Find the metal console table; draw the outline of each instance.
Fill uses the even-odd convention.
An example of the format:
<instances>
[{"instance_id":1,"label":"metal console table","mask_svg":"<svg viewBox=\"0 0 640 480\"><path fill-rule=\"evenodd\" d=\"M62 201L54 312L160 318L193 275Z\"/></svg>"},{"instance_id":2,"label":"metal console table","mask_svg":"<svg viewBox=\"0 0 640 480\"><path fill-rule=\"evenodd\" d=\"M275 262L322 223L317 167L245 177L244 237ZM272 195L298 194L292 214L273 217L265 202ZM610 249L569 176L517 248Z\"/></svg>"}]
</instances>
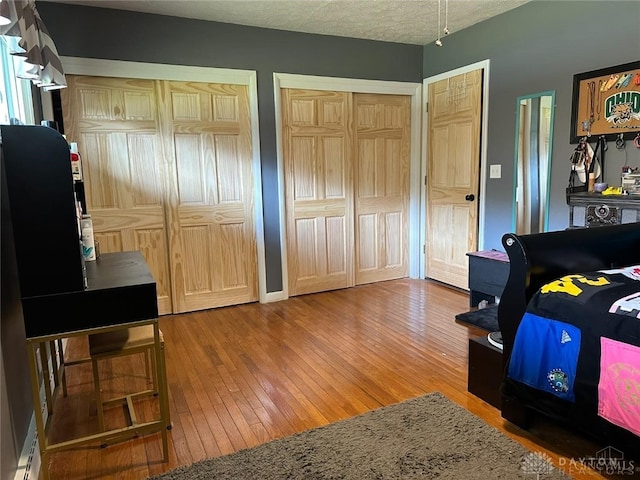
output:
<instances>
[{"instance_id":1,"label":"metal console table","mask_svg":"<svg viewBox=\"0 0 640 480\"><path fill-rule=\"evenodd\" d=\"M95 262L86 262L88 288L84 290L59 294L28 297L22 299L37 432L42 463L43 480L49 480L48 457L51 453L90 443L124 440L140 434L159 432L170 428L169 408L165 400L167 396L166 370L158 326L156 284L140 252L103 253ZM153 325L156 349L160 354L154 356L159 379L158 388L163 390L158 397L160 404L160 419L113 430L93 434L57 443L50 443L48 439L57 387L52 391L45 377L45 391L48 416L45 422L39 384L37 349L41 349L61 339L148 324ZM167 436L163 433L163 461L168 459ZM64 370L64 360L59 364ZM53 311L57 320L52 320ZM64 372L53 372L56 376Z\"/></svg>"}]
</instances>

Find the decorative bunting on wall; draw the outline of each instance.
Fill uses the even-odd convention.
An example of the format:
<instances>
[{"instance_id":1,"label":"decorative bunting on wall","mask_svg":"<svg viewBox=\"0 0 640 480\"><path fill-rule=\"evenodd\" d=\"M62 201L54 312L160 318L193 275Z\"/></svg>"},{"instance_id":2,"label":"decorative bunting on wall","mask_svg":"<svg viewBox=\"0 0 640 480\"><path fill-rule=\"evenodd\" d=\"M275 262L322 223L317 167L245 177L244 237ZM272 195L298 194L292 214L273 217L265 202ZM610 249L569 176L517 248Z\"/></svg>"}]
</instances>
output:
<instances>
[{"instance_id":1,"label":"decorative bunting on wall","mask_svg":"<svg viewBox=\"0 0 640 480\"><path fill-rule=\"evenodd\" d=\"M35 0L0 0L0 35L19 37L19 41L14 43L15 47L11 54L24 58L24 63L18 70L17 77L31 79L34 84L47 90L57 89L66 87L66 81L61 62L54 43L49 34L35 6Z\"/></svg>"}]
</instances>

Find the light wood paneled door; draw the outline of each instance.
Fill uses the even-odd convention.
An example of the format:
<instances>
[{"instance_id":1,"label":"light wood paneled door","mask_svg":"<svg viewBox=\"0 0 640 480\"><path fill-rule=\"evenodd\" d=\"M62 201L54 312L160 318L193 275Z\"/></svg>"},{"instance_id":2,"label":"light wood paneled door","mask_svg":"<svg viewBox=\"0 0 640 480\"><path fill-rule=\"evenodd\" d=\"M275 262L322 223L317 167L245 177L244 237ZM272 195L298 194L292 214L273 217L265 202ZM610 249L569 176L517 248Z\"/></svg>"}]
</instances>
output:
<instances>
[{"instance_id":1,"label":"light wood paneled door","mask_svg":"<svg viewBox=\"0 0 640 480\"><path fill-rule=\"evenodd\" d=\"M406 277L408 272L408 225L410 142L410 99L406 96L371 94L355 94L355 193L356 283L360 284Z\"/></svg>"},{"instance_id":2,"label":"light wood paneled door","mask_svg":"<svg viewBox=\"0 0 640 480\"><path fill-rule=\"evenodd\" d=\"M429 149L427 173L427 222L426 269L427 277L464 289L468 288L468 261L467 252L476 250L477 246L481 111L482 69L430 83L428 99Z\"/></svg>"},{"instance_id":3,"label":"light wood paneled door","mask_svg":"<svg viewBox=\"0 0 640 480\"><path fill-rule=\"evenodd\" d=\"M410 98L406 96L295 89L282 89L283 143L287 229L287 255L289 296L347 287L359 284L405 277L408 271L408 225L410 142Z\"/></svg>"},{"instance_id":4,"label":"light wood paneled door","mask_svg":"<svg viewBox=\"0 0 640 480\"><path fill-rule=\"evenodd\" d=\"M251 134L247 86L94 77L69 75L69 88L62 92L65 130L70 141L77 139L84 164L88 209L92 215L97 239L103 252L141 249L157 282L160 314L176 313L248 302L257 300L257 255L254 220Z\"/></svg>"},{"instance_id":5,"label":"light wood paneled door","mask_svg":"<svg viewBox=\"0 0 640 480\"><path fill-rule=\"evenodd\" d=\"M166 81L157 83L163 148L168 180L167 219L170 236L169 245L174 307L176 313L249 302L257 300L257 255L254 220L251 135L247 86Z\"/></svg>"},{"instance_id":6,"label":"light wood paneled door","mask_svg":"<svg viewBox=\"0 0 640 480\"><path fill-rule=\"evenodd\" d=\"M354 285L353 232L352 104L352 93L295 89L282 89L283 146L285 181L285 203L287 222L287 255L289 296L347 287Z\"/></svg>"},{"instance_id":7,"label":"light wood paneled door","mask_svg":"<svg viewBox=\"0 0 640 480\"><path fill-rule=\"evenodd\" d=\"M167 236L164 212L164 173L161 161L159 131L154 81L67 75L68 88L61 90L65 131L68 141L77 141L82 159L88 212L92 215L96 240L102 253L132 250L141 250L157 283L158 306L160 314L171 313L170 280L166 240Z\"/></svg>"}]
</instances>

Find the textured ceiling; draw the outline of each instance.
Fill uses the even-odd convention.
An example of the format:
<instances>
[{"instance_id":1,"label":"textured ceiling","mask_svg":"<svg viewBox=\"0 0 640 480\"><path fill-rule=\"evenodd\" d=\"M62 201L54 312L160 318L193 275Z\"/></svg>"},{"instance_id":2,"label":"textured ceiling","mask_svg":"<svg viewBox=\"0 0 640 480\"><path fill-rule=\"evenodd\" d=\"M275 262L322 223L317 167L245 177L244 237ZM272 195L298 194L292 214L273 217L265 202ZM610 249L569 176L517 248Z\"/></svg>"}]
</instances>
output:
<instances>
[{"instance_id":1,"label":"textured ceiling","mask_svg":"<svg viewBox=\"0 0 640 480\"><path fill-rule=\"evenodd\" d=\"M445 26L452 33L517 7L531 0L46 0L68 3L152 13L292 31L340 36L419 45L424 45L444 36Z\"/></svg>"}]
</instances>

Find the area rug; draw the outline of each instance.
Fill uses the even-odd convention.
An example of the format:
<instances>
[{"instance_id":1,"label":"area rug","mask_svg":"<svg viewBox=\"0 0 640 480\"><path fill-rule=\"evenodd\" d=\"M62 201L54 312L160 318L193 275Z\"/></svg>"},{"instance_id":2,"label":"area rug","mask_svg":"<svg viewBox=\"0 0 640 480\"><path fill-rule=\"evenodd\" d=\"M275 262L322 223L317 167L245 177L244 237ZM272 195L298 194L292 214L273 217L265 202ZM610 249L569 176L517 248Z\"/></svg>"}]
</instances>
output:
<instances>
[{"instance_id":1,"label":"area rug","mask_svg":"<svg viewBox=\"0 0 640 480\"><path fill-rule=\"evenodd\" d=\"M543 454L529 451L477 417L450 401L440 393L432 393L320 427L221 457L205 460L153 477L154 480L322 480L326 479L365 480L369 479L384 480L426 478L442 480L451 479L555 479L568 478L552 466Z\"/></svg>"},{"instance_id":2,"label":"area rug","mask_svg":"<svg viewBox=\"0 0 640 480\"><path fill-rule=\"evenodd\" d=\"M462 313L455 316L456 321L457 321L473 325L479 328L486 330L487 332L491 332L500 330L497 318L498 305L492 305L485 308L479 309L474 311Z\"/></svg>"}]
</instances>

